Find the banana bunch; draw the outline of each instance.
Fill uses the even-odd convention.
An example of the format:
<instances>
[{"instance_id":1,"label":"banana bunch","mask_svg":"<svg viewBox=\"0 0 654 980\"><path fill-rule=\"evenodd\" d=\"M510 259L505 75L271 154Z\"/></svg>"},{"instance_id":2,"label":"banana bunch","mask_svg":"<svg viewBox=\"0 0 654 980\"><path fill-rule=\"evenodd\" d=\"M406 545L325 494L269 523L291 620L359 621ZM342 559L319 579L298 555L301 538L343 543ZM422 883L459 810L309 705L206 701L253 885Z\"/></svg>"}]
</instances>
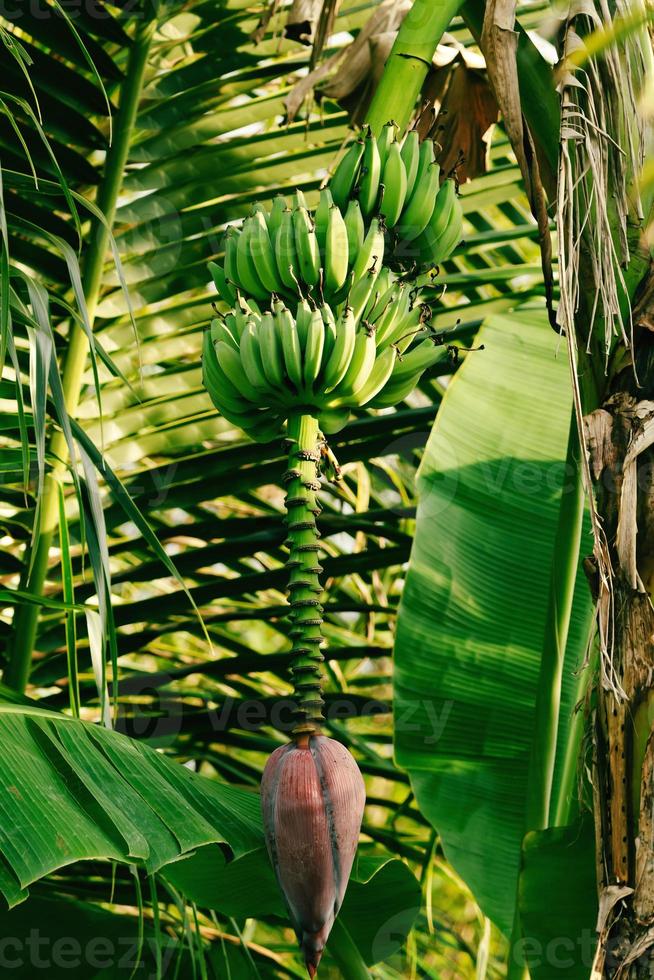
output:
<instances>
[{"instance_id":1,"label":"banana bunch","mask_svg":"<svg viewBox=\"0 0 654 980\"><path fill-rule=\"evenodd\" d=\"M329 184L333 201L343 214L347 214L352 203L357 202L366 223L373 216L381 216L394 246L389 258L393 267L401 269L418 269L437 265L449 257L460 240L462 229L462 212L454 181L450 177L440 184L440 168L435 159L434 145L431 140L419 141L417 130L407 133L402 143L398 143L395 123L388 122L378 139L374 137L369 126L350 146L340 162Z\"/></svg>"},{"instance_id":2,"label":"banana bunch","mask_svg":"<svg viewBox=\"0 0 654 980\"><path fill-rule=\"evenodd\" d=\"M289 208L285 198L277 196L270 212L258 205L240 228L230 228L225 239L224 265L209 264L219 296L232 308L240 296L266 304L273 295L282 298L294 309L301 297L309 297L315 302L327 302L334 308L344 301L356 282L373 268L378 271L382 266L385 244L384 228L379 218L373 218L366 227L359 203L352 200L344 215L334 203L329 189L323 189L315 213L309 212L301 191L296 194L293 208Z\"/></svg>"},{"instance_id":3,"label":"banana bunch","mask_svg":"<svg viewBox=\"0 0 654 980\"><path fill-rule=\"evenodd\" d=\"M370 266L351 288L340 312L335 315L330 305L300 298L295 315L280 297L274 296L269 310L263 311L255 301L239 298L236 309L214 319L205 336L203 350L203 381L220 414L258 441L269 441L279 433L285 418L298 409L317 417L324 434L336 433L346 424L352 409L365 406L380 407L392 406L408 395L426 369L446 359L447 351L429 329L431 312L414 289L397 279L389 269Z\"/></svg>"}]
</instances>

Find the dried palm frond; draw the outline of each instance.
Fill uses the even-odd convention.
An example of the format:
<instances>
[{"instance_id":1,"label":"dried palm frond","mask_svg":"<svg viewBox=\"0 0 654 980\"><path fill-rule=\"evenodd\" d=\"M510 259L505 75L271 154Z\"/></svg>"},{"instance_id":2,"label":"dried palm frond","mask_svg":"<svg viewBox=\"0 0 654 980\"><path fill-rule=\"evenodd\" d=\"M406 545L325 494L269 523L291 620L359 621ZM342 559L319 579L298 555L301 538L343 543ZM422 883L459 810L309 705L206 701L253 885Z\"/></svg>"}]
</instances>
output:
<instances>
[{"instance_id":1,"label":"dried palm frond","mask_svg":"<svg viewBox=\"0 0 654 980\"><path fill-rule=\"evenodd\" d=\"M579 350L595 361L603 357L605 371L618 343L629 353L633 348L633 322L631 317L624 271L630 260L629 224L643 217L636 183L644 161L644 142L640 115L637 109L636 80L642 72L643 56L636 32L625 37L621 55L610 46L595 54L584 40L595 32L611 30L613 19L604 0L594 5L580 0L568 7L563 37L563 56L559 71L559 88L562 109L556 218L559 256L560 299L557 320L568 341L575 409L583 445L582 464L589 497L598 580L598 617L603 683L619 700L625 695L613 661L615 615L613 589L614 574L607 537L594 501L590 468L600 412L595 412L584 421L580 385ZM616 5L615 17L625 16L628 7L621 0Z\"/></svg>"},{"instance_id":2,"label":"dried palm frond","mask_svg":"<svg viewBox=\"0 0 654 980\"><path fill-rule=\"evenodd\" d=\"M423 112L415 125L422 138L434 138L440 148L437 157L442 173L447 174L455 170L458 182L462 183L488 171L488 153L494 125L497 121L499 111L496 99L488 83L485 60L479 53L467 49L446 35L447 42L438 46L432 69L423 88L423 96L434 108L434 113Z\"/></svg>"},{"instance_id":3,"label":"dried palm frond","mask_svg":"<svg viewBox=\"0 0 654 980\"><path fill-rule=\"evenodd\" d=\"M323 0L294 0L289 14L284 32L286 37L306 45L311 45L320 18L323 6Z\"/></svg>"},{"instance_id":4,"label":"dried palm frond","mask_svg":"<svg viewBox=\"0 0 654 980\"><path fill-rule=\"evenodd\" d=\"M318 84L329 77L329 81L320 87L320 95L342 102L347 102L354 122L362 121L373 94L376 81L380 76L402 20L411 7L411 0L384 0L360 30L353 42L325 61L306 76L294 87L286 101L287 115L289 122L295 118L306 99L311 97Z\"/></svg>"}]
</instances>

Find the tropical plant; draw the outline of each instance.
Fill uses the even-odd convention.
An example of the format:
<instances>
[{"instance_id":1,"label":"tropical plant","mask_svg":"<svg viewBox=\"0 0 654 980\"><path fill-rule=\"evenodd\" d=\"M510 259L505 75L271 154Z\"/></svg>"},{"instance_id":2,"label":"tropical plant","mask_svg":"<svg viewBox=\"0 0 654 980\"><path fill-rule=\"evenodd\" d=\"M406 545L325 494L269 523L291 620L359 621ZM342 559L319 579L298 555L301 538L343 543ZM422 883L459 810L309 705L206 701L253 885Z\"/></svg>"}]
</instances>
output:
<instances>
[{"instance_id":1,"label":"tropical plant","mask_svg":"<svg viewBox=\"0 0 654 980\"><path fill-rule=\"evenodd\" d=\"M93 4L73 10L48 3L4 5L0 23L6 70L0 106L3 379L4 683L0 721L8 747L2 766L3 808L24 834L3 833L0 889L14 909L5 916L5 935L19 939L25 977L35 973L25 941L35 921L52 946L74 934L87 960L79 975L125 968L89 960L88 943L96 937L125 943L159 975L300 975L265 852L254 794L266 757L292 728L282 518L284 454L277 441L255 445L211 405L201 382L200 353L216 296L206 261L221 263L224 226L301 189L311 210L319 204L318 188L348 135L348 107L378 132L390 118L405 131L422 88L450 99L450 142L440 159L481 143L490 104L484 71L470 67L485 5L438 4L419 28L421 51L396 48L377 90L378 119L367 116L374 66L401 18L402 4L314 5L315 49L283 35L288 6L272 3L267 13L240 3ZM550 361L556 338L542 322L543 298L557 278L541 273L536 242L547 231L535 179L516 136L515 100L504 100L489 46L482 42L504 123L488 142L489 170L461 186L465 243L424 293L448 345L470 348L483 320L485 351L447 360L392 412L359 407L325 452L325 472L342 479L321 489L326 638L325 731L350 747L366 780L368 801L353 877L320 969L348 976L500 976L505 932L544 942L594 926L587 822L574 820L578 751L591 760L590 722L572 708L586 687L565 665L581 663L589 605L580 585L568 610L582 530L579 481L563 494L556 548L554 540L569 398L561 361ZM542 182L550 192L558 167L559 103L550 68L531 41L544 16L537 3L519 9L518 65L524 116L530 125ZM391 763L391 647L415 517L414 473L434 417L439 418L422 469L423 499L397 651L396 756L409 775ZM448 605L462 638L453 660L415 586L423 554L436 611L446 593L485 599L481 607ZM546 490L509 509L512 486L534 473L547 474ZM496 587L511 555L524 546L524 565L511 565L512 601ZM486 93L481 115L453 112L462 93ZM340 106L328 72L360 77ZM491 703L511 721L497 735L478 706ZM417 108L420 135L439 132L444 120ZM589 51L601 79L612 33ZM558 556L548 615L542 597L553 553ZM469 711L448 709L463 690L475 692ZM575 889L560 886L571 859L580 870ZM448 448L474 444L479 454L448 458ZM528 783L532 817L522 822L520 797ZM438 68L428 72L435 46L447 28ZM537 685L541 630L550 639ZM531 739L536 686L541 738ZM424 612L420 647L406 641ZM455 687L442 705L426 689ZM558 818L542 817L549 789ZM456 515L441 508L456 485ZM496 383L506 370L515 379L514 390ZM313 89L321 99L319 110L303 98ZM601 172L617 176L620 154ZM498 515L493 539L483 515ZM458 815L446 802L456 784ZM452 867L468 881L482 914ZM643 707L637 743L645 748ZM622 910L623 891L605 923ZM445 545L458 544L445 568ZM635 314L648 323L645 298Z\"/></svg>"}]
</instances>

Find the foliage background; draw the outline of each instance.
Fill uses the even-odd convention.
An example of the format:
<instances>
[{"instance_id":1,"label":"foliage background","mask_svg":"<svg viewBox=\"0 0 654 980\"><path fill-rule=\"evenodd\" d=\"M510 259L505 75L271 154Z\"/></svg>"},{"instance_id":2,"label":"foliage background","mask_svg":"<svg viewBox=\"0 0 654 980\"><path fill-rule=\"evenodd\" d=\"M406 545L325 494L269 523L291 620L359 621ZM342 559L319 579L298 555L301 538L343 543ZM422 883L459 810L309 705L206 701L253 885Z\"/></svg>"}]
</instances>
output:
<instances>
[{"instance_id":1,"label":"foliage background","mask_svg":"<svg viewBox=\"0 0 654 980\"><path fill-rule=\"evenodd\" d=\"M220 782L255 789L267 754L284 736L279 701L289 694L284 614L281 446L254 446L215 413L201 385L199 353L213 298L206 263L220 253L223 227L280 190L303 187L311 201L347 134L348 113L327 97L286 125L284 100L307 68L311 50L282 36L285 9L272 16L259 41L252 41L262 10L239 0L131 4L121 10L98 2L62 16L55 5L5 5L1 27L7 70L0 106L0 150L2 162L3 296L10 296L11 328L2 387L2 587L35 591L30 559L44 530L36 501L45 473L58 473L65 533L54 538L43 593L55 603L73 599L84 611L41 605L27 694L42 708L69 712L79 683L79 717L97 722L112 709L117 729ZM361 857L385 856L402 861L421 886L421 908L406 944L372 969L373 976L502 976L505 940L484 917L443 855L442 844L419 811L406 775L393 764L391 711L392 645L415 521L417 467L446 389L457 384L455 364L452 377L431 377L394 413L361 412L332 443L344 477L339 485L325 483L321 524L325 549L328 730L352 748L366 777L368 797ZM120 864L67 862L30 889L32 898L7 916L19 936L26 922L104 916L181 938L183 976L221 969L219 956L227 957L234 975L299 976L292 934L268 907L260 915L195 912L164 877L156 883ZM489 172L462 186L466 241L433 288L437 324L451 342L470 347L483 320L544 296L535 229L506 135L493 129ZM107 259L97 290L88 279L89 252L103 224L83 202L112 198L103 173L122 144L127 158L113 193L116 260ZM342 3L325 54L334 54L366 25L376 3ZM78 382L66 368L86 314L93 327L96 347ZM138 109L131 121L117 108L134 75L135 45L147 45ZM52 433L65 432L68 414L77 418L75 467L61 467L53 450ZM381 903L374 929L393 932L398 882L372 885ZM4 664L20 656L15 603L7 601L1 621ZM444 42L452 49L473 48L472 36L457 17ZM523 29L540 25L544 4L519 9ZM325 976L343 973L342 950L326 961ZM259 881L267 866L263 858L248 874ZM454 130L450 147L471 134ZM165 565L171 558L185 586ZM190 600L199 608L212 646Z\"/></svg>"}]
</instances>

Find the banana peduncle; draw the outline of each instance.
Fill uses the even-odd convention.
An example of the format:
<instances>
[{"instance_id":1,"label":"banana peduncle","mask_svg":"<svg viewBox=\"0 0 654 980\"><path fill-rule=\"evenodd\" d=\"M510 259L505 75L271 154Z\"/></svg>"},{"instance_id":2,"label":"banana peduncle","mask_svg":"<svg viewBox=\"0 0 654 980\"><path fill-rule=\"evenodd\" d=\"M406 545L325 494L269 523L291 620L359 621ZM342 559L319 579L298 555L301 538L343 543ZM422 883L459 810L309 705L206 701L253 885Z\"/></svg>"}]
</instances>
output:
<instances>
[{"instance_id":1,"label":"banana peduncle","mask_svg":"<svg viewBox=\"0 0 654 980\"><path fill-rule=\"evenodd\" d=\"M322 590L319 577L322 569L318 563L319 537L316 520L321 509L317 499L320 450L318 422L312 415L297 414L289 417L286 441L289 449L288 468L285 474L288 537L286 543L290 551L287 567L289 571L289 603L291 607L292 673L296 702L297 722L292 734L297 737L318 732L323 721L320 665L324 658L320 651L323 640L321 629L323 608L320 602Z\"/></svg>"}]
</instances>

